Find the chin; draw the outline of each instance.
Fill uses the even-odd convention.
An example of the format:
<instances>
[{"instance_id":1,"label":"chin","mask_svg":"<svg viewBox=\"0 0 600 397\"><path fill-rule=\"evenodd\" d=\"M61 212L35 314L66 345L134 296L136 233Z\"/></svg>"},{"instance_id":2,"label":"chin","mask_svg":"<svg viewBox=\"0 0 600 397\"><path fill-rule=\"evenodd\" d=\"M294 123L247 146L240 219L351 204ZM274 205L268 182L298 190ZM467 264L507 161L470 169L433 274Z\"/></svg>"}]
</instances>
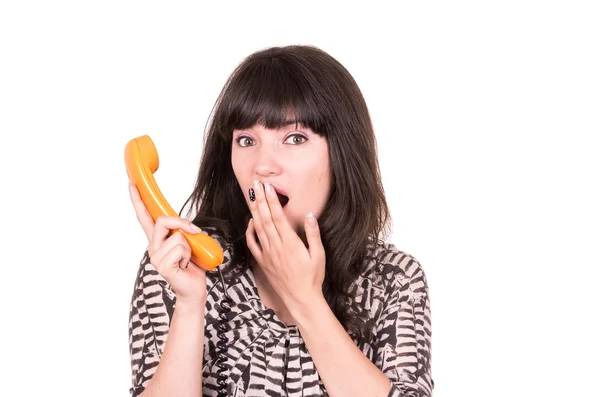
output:
<instances>
[{"instance_id":1,"label":"chin","mask_svg":"<svg viewBox=\"0 0 600 397\"><path fill-rule=\"evenodd\" d=\"M291 226L297 234L304 233L304 221L303 217L294 216L287 213L286 213L288 221Z\"/></svg>"}]
</instances>

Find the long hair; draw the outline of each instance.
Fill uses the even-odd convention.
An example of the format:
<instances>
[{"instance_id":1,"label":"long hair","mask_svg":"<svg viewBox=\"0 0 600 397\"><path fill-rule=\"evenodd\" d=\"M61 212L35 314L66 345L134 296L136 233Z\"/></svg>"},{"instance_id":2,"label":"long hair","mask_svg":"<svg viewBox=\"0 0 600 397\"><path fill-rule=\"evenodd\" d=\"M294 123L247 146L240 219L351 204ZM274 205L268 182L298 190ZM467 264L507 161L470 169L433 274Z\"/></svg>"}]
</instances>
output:
<instances>
[{"instance_id":1,"label":"long hair","mask_svg":"<svg viewBox=\"0 0 600 397\"><path fill-rule=\"evenodd\" d=\"M259 123L266 128L280 128L292 113L297 121L328 140L331 176L330 196L318 221L326 254L326 267L323 291L326 301L347 332L359 342L370 341L372 328L367 315L356 308L348 292L351 285L365 268L368 251L367 246L387 237L391 228L391 220L380 176L375 136L366 103L357 84L345 67L327 53L315 47L294 45L265 49L251 54L233 71L219 95L207 124L200 167L194 190L183 206L191 205L188 214L192 214L193 222L201 227L211 227L232 247L231 277L247 269L250 264L251 253L246 245L245 232L251 214L233 171L231 163L232 137L233 129L246 129Z\"/></svg>"}]
</instances>

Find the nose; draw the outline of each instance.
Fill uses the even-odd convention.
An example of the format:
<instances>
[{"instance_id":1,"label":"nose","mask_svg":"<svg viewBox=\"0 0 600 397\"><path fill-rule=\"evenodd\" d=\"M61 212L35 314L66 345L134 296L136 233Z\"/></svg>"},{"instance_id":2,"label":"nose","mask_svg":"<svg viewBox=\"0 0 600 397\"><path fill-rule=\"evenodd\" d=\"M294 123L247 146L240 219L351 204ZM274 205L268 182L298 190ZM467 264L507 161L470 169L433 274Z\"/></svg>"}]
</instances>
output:
<instances>
[{"instance_id":1,"label":"nose","mask_svg":"<svg viewBox=\"0 0 600 397\"><path fill-rule=\"evenodd\" d=\"M279 174L281 171L281 167L279 159L279 155L276 150L268 145L262 145L258 150L256 159L254 167L254 171L257 176L270 176Z\"/></svg>"}]
</instances>

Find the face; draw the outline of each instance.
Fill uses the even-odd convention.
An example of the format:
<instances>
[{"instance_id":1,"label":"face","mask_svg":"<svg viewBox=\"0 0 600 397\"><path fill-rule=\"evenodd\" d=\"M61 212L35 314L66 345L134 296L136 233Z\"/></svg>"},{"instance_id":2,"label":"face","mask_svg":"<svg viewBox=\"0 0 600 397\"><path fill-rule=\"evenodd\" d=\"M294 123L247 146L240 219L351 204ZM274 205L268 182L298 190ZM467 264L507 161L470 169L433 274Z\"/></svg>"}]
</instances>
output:
<instances>
[{"instance_id":1,"label":"face","mask_svg":"<svg viewBox=\"0 0 600 397\"><path fill-rule=\"evenodd\" d=\"M268 182L274 187L276 191L289 199L283 208L289 222L296 232L300 235L304 232L304 218L311 211L318 219L328 201L330 186L330 167L327 140L307 128L291 123L290 125L276 130L267 129L258 124L246 130L234 130L231 157L233 170L247 203L249 204L248 189L253 187L253 181Z\"/></svg>"}]
</instances>

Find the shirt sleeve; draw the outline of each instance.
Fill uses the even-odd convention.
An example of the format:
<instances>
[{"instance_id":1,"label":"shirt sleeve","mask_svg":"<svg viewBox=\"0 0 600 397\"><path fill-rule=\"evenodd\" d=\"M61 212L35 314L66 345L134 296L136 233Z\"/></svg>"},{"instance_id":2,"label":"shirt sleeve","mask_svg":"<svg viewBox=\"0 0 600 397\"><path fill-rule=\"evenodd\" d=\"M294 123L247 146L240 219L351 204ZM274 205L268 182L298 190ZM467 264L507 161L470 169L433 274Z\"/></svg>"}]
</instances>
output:
<instances>
[{"instance_id":1,"label":"shirt sleeve","mask_svg":"<svg viewBox=\"0 0 600 397\"><path fill-rule=\"evenodd\" d=\"M131 396L136 397L141 394L156 371L165 345L170 322L169 303L173 303L172 299L174 295L170 287L149 262L149 258L146 251L140 264L135 283L130 306L129 323L129 342L132 382L129 392Z\"/></svg>"},{"instance_id":2,"label":"shirt sleeve","mask_svg":"<svg viewBox=\"0 0 600 397\"><path fill-rule=\"evenodd\" d=\"M374 346L374 364L391 380L391 387L388 397L430 397L434 384L431 375L430 355L431 349L431 333L430 308L426 278L421 266L415 259L411 258L406 267L399 267L393 276L386 290L386 299L380 316L376 326L376 334Z\"/></svg>"}]
</instances>

